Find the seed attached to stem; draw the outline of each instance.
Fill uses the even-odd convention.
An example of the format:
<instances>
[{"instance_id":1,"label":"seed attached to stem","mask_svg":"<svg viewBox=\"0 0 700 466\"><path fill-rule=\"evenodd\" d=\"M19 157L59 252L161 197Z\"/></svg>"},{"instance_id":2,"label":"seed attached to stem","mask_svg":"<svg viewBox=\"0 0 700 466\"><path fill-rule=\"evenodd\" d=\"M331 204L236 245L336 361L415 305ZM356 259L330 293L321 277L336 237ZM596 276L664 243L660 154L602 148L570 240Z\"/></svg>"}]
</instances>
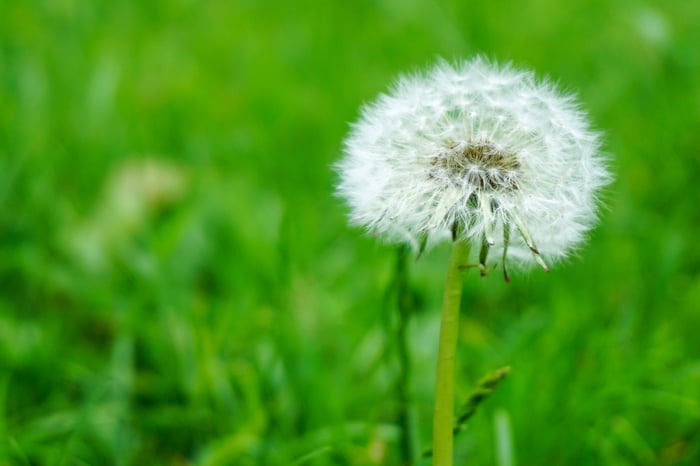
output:
<instances>
[{"instance_id":1,"label":"seed attached to stem","mask_svg":"<svg viewBox=\"0 0 700 466\"><path fill-rule=\"evenodd\" d=\"M505 281L509 283L511 280L508 272L507 265L507 253L510 240L510 224L506 221L503 226L503 242L504 240L502 257L503 263L503 272Z\"/></svg>"},{"instance_id":2,"label":"seed attached to stem","mask_svg":"<svg viewBox=\"0 0 700 466\"><path fill-rule=\"evenodd\" d=\"M479 255L479 264L480 274L482 277L487 275L488 271L486 264L487 259L490 246L485 236L484 235L482 242Z\"/></svg>"},{"instance_id":3,"label":"seed attached to stem","mask_svg":"<svg viewBox=\"0 0 700 466\"><path fill-rule=\"evenodd\" d=\"M493 237L494 221L494 215L491 206L491 200L483 191L478 194L480 206L484 220L484 240L491 246L495 245L495 241Z\"/></svg>"},{"instance_id":4,"label":"seed attached to stem","mask_svg":"<svg viewBox=\"0 0 700 466\"><path fill-rule=\"evenodd\" d=\"M535 260L545 271L549 272L551 270L549 268L541 257L539 251L536 246L526 226L515 212L511 212L510 215L518 230L529 248L532 252Z\"/></svg>"}]
</instances>

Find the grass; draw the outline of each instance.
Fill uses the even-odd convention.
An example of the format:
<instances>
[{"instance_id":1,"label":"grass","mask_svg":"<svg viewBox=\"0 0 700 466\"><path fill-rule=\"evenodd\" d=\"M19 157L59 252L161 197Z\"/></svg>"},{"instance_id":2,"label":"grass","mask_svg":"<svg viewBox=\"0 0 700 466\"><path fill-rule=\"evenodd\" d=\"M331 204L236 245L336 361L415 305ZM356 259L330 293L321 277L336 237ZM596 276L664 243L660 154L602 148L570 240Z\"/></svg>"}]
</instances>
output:
<instances>
[{"instance_id":1,"label":"grass","mask_svg":"<svg viewBox=\"0 0 700 466\"><path fill-rule=\"evenodd\" d=\"M465 401L482 375L509 364L513 370L455 440L458 460L469 464L692 465L700 463L700 293L699 192L700 51L697 46L700 5L680 0L657 6L632 1L442 2L226 2L152 1L93 2L4 0L0 10L0 464L37 465L326 465L401 464L401 412L410 419L414 452L429 446L437 330L447 248L438 248L409 266L405 292L413 316L406 331L411 361L407 410L396 383L403 378L396 338L396 250L347 226L343 204L332 195L335 178L330 166L340 155L342 140L360 105L385 89L397 73L427 65L439 55L451 59L482 53L556 78L566 89L576 89L596 125L604 130L618 180L609 191L601 223L577 257L547 273L513 274L513 283L505 285L497 274L481 280L472 273L465 282L457 377L457 402Z\"/></svg>"}]
</instances>

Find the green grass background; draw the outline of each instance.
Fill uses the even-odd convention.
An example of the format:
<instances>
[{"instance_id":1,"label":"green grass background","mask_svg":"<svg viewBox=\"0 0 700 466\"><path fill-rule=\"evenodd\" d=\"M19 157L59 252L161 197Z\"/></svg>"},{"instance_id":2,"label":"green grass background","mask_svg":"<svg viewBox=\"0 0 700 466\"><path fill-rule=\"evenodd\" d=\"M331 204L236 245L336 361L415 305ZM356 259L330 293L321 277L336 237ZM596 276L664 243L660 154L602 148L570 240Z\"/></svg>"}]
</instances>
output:
<instances>
[{"instance_id":1,"label":"green grass background","mask_svg":"<svg viewBox=\"0 0 700 466\"><path fill-rule=\"evenodd\" d=\"M474 273L466 277L458 360L458 399L464 399L482 374L509 364L513 371L455 441L459 465L698 465L700 455L700 2L681 0L663 2L554 0L460 2L454 1L172 1L2 0L0 7L0 465L401 465L395 272L396 250L346 225L347 208L332 195L336 178L330 165L339 158L344 137L361 104L387 88L398 73L428 65L439 56L459 60L479 53L534 70L577 92L596 127L603 130L616 175L600 223L578 255L550 272L515 273L509 286L497 274L481 279ZM429 446L438 317L447 253L445 246L410 264L410 383L406 388L415 451Z\"/></svg>"}]
</instances>

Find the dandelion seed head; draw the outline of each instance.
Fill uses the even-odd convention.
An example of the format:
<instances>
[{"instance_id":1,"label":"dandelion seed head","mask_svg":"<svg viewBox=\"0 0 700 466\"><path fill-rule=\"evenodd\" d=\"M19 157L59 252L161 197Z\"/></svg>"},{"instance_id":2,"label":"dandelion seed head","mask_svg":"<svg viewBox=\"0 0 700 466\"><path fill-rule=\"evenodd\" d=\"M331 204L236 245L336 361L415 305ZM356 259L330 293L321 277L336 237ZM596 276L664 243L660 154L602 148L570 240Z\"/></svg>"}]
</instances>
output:
<instances>
[{"instance_id":1,"label":"dandelion seed head","mask_svg":"<svg viewBox=\"0 0 700 466\"><path fill-rule=\"evenodd\" d=\"M418 247L424 234L432 244L447 238L457 225L458 236L477 245L487 242L493 252L525 265L541 262L540 254L550 262L563 258L574 250L595 222L599 190L611 181L605 156L600 153L600 134L592 130L573 96L562 94L550 83L536 79L533 74L477 58L455 65L442 61L426 72L400 77L392 90L364 107L345 142L344 156L337 166L340 177L338 192L349 204L352 223L362 226L391 242L407 242ZM511 230L521 233L508 235Z\"/></svg>"}]
</instances>

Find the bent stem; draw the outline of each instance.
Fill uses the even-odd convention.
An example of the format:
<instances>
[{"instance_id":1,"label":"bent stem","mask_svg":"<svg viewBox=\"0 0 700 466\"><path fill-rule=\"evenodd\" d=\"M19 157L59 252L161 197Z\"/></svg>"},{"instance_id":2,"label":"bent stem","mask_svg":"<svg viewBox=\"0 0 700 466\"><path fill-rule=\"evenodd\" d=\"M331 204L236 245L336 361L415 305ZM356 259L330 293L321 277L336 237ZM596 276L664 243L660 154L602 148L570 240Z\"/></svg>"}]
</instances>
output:
<instances>
[{"instance_id":1,"label":"bent stem","mask_svg":"<svg viewBox=\"0 0 700 466\"><path fill-rule=\"evenodd\" d=\"M453 242L453 249L451 254L444 293L440 331L437 370L435 392L435 402L433 428L433 466L453 466L454 386L455 360L459 322L459 312L462 289L462 280L470 249L468 242L461 240Z\"/></svg>"}]
</instances>

